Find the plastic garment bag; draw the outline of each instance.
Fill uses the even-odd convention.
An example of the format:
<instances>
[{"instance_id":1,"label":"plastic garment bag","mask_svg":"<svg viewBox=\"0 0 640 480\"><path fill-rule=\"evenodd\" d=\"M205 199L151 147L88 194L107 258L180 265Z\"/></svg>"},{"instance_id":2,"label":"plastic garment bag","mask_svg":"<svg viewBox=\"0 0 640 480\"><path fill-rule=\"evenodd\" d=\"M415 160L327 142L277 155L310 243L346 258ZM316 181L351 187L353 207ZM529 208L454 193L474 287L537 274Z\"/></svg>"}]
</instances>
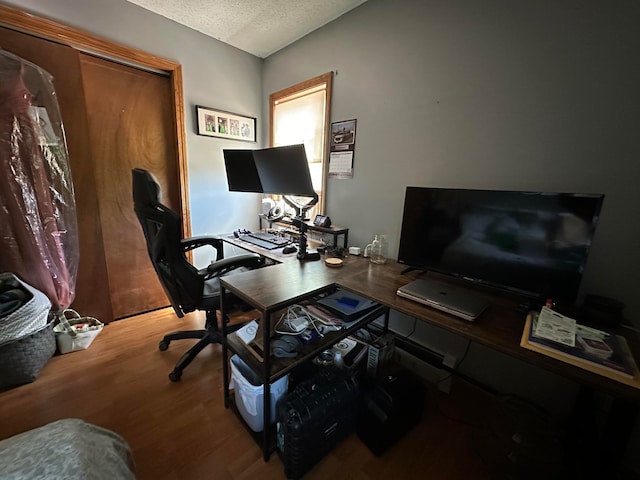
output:
<instances>
[{"instance_id":1,"label":"plastic garment bag","mask_svg":"<svg viewBox=\"0 0 640 480\"><path fill-rule=\"evenodd\" d=\"M79 252L75 201L66 142L57 99L53 86L52 76L40 67L10 53L0 50L0 271L11 272L46 295L50 299L54 313L59 313L70 305L74 298Z\"/></svg>"}]
</instances>

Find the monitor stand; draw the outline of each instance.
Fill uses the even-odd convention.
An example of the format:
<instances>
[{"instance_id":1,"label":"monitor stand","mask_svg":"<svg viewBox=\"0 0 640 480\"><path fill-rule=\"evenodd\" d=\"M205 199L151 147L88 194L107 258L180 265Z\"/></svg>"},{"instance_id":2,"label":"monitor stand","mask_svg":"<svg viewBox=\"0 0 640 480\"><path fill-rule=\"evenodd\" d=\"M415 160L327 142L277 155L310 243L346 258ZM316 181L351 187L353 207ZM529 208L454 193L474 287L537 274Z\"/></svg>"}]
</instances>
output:
<instances>
[{"instance_id":1,"label":"monitor stand","mask_svg":"<svg viewBox=\"0 0 640 480\"><path fill-rule=\"evenodd\" d=\"M320 255L317 250L307 250L307 235L306 237L307 226L305 222L299 217L297 217L292 220L294 225L299 228L300 232L299 243L297 258L302 261L307 260L320 260Z\"/></svg>"},{"instance_id":2,"label":"monitor stand","mask_svg":"<svg viewBox=\"0 0 640 480\"><path fill-rule=\"evenodd\" d=\"M307 221L310 219L305 217L309 209L316 205L319 199L315 191L312 197L303 197L306 198L310 198L310 200L305 204L298 202L296 196L288 195L283 195L285 202L296 210L296 219L300 219L303 221Z\"/></svg>"},{"instance_id":3,"label":"monitor stand","mask_svg":"<svg viewBox=\"0 0 640 480\"><path fill-rule=\"evenodd\" d=\"M417 270L421 271L421 273L426 273L426 270L422 268L409 266L409 267L406 268L402 270L400 274L402 275L408 273L412 271Z\"/></svg>"}]
</instances>

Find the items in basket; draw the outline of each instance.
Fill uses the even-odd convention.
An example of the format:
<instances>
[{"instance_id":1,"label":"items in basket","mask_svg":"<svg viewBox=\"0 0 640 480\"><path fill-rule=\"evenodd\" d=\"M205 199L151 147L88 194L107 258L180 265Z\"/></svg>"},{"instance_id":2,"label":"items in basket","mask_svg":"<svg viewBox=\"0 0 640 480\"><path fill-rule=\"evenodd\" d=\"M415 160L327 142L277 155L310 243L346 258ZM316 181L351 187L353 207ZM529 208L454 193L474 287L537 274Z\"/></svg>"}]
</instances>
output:
<instances>
[{"instance_id":1,"label":"items in basket","mask_svg":"<svg viewBox=\"0 0 640 480\"><path fill-rule=\"evenodd\" d=\"M81 317L75 310L69 309L65 309L58 325L54 326L58 348L61 354L69 353L75 351L87 349L102 330L104 325L97 319L93 317Z\"/></svg>"},{"instance_id":2,"label":"items in basket","mask_svg":"<svg viewBox=\"0 0 640 480\"><path fill-rule=\"evenodd\" d=\"M11 341L33 333L43 328L48 322L48 318L51 308L51 304L49 300L43 293L19 279L14 273L0 273L0 343Z\"/></svg>"}]
</instances>

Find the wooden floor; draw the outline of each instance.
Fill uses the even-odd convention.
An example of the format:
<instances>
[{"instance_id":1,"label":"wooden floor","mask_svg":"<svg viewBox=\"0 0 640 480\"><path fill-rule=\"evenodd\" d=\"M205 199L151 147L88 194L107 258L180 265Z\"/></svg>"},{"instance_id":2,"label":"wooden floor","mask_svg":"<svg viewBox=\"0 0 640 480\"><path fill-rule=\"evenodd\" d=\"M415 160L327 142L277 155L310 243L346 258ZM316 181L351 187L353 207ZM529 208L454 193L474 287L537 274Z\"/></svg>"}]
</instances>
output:
<instances>
[{"instance_id":1,"label":"wooden floor","mask_svg":"<svg viewBox=\"0 0 640 480\"><path fill-rule=\"evenodd\" d=\"M163 334L178 329L202 328L202 317L197 313L179 321L170 308L107 325L88 350L53 357L35 382L0 393L0 440L61 418L76 417L110 429L122 435L131 446L139 479L285 479L283 464L276 453L265 464L259 447L248 434L234 414L223 406L220 345L209 346L186 370L180 382L171 383L167 375L192 340L175 341L165 353L158 350L158 343ZM450 395L440 394L434 386L428 389L422 422L381 457L375 457L354 433L346 439L306 475L304 479L470 479L513 478L506 458L512 448L511 434L500 419L503 412L493 399L463 383L455 383Z\"/></svg>"}]
</instances>

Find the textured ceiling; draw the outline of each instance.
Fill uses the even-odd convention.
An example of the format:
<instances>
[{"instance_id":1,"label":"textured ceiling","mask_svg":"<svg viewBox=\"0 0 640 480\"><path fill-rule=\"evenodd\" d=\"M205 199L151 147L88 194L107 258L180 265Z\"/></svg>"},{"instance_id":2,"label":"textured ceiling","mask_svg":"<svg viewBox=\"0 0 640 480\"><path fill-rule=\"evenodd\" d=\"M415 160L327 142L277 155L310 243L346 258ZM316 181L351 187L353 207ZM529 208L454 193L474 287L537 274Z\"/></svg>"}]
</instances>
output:
<instances>
[{"instance_id":1,"label":"textured ceiling","mask_svg":"<svg viewBox=\"0 0 640 480\"><path fill-rule=\"evenodd\" d=\"M365 2L367 0L128 0L130 2L259 57L264 58Z\"/></svg>"}]
</instances>

